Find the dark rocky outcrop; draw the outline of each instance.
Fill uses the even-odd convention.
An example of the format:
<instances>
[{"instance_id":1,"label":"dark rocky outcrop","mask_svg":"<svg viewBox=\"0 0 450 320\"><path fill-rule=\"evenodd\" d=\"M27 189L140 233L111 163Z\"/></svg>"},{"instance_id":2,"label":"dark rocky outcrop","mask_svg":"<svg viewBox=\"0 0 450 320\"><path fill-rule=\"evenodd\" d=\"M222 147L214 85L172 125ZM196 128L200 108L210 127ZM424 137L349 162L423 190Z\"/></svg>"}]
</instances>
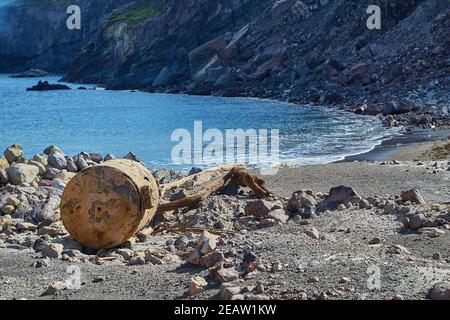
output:
<instances>
[{"instance_id":1,"label":"dark rocky outcrop","mask_svg":"<svg viewBox=\"0 0 450 320\"><path fill-rule=\"evenodd\" d=\"M73 3L69 1L53 0L32 1L26 0L16 0L5 6L0 6L0 72L21 72L33 68L38 68L57 73L65 73L82 48L86 46L90 40L96 38L103 23L113 10L123 5L135 1L131 0L99 1L95 0L78 0ZM67 7L72 4L80 5L81 10L82 30L70 30L66 27Z\"/></svg>"},{"instance_id":2,"label":"dark rocky outcrop","mask_svg":"<svg viewBox=\"0 0 450 320\"><path fill-rule=\"evenodd\" d=\"M27 91L43 91L62 90L71 90L71 88L65 85L59 84L49 84L48 81L43 81L45 82L39 81L35 86L28 88L27 87Z\"/></svg>"},{"instance_id":3,"label":"dark rocky outcrop","mask_svg":"<svg viewBox=\"0 0 450 320\"><path fill-rule=\"evenodd\" d=\"M49 75L46 71L38 69L31 69L23 72L17 73L16 73L11 76L13 78L34 78L45 77Z\"/></svg>"}]
</instances>

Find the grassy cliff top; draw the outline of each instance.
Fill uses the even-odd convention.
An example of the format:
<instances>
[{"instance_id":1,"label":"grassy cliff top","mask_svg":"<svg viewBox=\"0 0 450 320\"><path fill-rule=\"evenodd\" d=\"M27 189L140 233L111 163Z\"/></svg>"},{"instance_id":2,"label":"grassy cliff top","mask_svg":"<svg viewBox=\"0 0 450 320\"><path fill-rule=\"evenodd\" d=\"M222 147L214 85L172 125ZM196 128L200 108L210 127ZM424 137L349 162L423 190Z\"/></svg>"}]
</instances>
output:
<instances>
[{"instance_id":1,"label":"grassy cliff top","mask_svg":"<svg viewBox=\"0 0 450 320\"><path fill-rule=\"evenodd\" d=\"M113 14L109 17L108 22L113 23L121 21L127 21L131 26L135 26L153 17L159 13L167 12L168 7L164 4L141 4L141 5L130 7L122 11Z\"/></svg>"}]
</instances>

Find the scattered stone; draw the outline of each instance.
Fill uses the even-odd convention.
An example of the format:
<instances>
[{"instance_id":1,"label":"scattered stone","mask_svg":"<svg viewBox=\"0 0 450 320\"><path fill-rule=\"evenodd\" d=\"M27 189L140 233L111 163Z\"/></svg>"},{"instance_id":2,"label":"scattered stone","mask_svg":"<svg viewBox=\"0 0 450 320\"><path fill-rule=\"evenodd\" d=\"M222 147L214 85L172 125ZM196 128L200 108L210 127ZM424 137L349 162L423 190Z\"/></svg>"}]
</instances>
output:
<instances>
[{"instance_id":1,"label":"scattered stone","mask_svg":"<svg viewBox=\"0 0 450 320\"><path fill-rule=\"evenodd\" d=\"M134 252L130 249L118 249L116 252L117 254L121 256L126 260L128 260L133 256Z\"/></svg>"},{"instance_id":2,"label":"scattered stone","mask_svg":"<svg viewBox=\"0 0 450 320\"><path fill-rule=\"evenodd\" d=\"M50 243L52 244L46 244L43 248L41 252L43 258L47 257L56 259L60 259L62 257L62 253L64 248L62 244Z\"/></svg>"},{"instance_id":3,"label":"scattered stone","mask_svg":"<svg viewBox=\"0 0 450 320\"><path fill-rule=\"evenodd\" d=\"M430 289L429 296L431 300L446 300L446 301L450 300L450 282L440 282L436 284Z\"/></svg>"},{"instance_id":4,"label":"scattered stone","mask_svg":"<svg viewBox=\"0 0 450 320\"><path fill-rule=\"evenodd\" d=\"M427 221L426 217L422 214L417 214L410 218L409 223L409 228L413 230L417 230L421 228L425 223Z\"/></svg>"},{"instance_id":5,"label":"scattered stone","mask_svg":"<svg viewBox=\"0 0 450 320\"><path fill-rule=\"evenodd\" d=\"M387 246L387 253L394 254L399 254L399 255L403 254L407 255L410 254L410 251L406 248L404 246L398 245Z\"/></svg>"},{"instance_id":6,"label":"scattered stone","mask_svg":"<svg viewBox=\"0 0 450 320\"><path fill-rule=\"evenodd\" d=\"M347 277L342 277L339 282L345 284L351 283L351 279Z\"/></svg>"},{"instance_id":7,"label":"scattered stone","mask_svg":"<svg viewBox=\"0 0 450 320\"><path fill-rule=\"evenodd\" d=\"M243 260L241 266L245 269L246 273L249 273L254 271L255 270L256 270L260 263L260 259L259 258L255 253L251 252L246 252L244 255Z\"/></svg>"},{"instance_id":8,"label":"scattered stone","mask_svg":"<svg viewBox=\"0 0 450 320\"><path fill-rule=\"evenodd\" d=\"M44 296L54 295L57 293L64 290L68 289L69 285L68 281L58 281L48 287L44 293L41 295Z\"/></svg>"},{"instance_id":9,"label":"scattered stone","mask_svg":"<svg viewBox=\"0 0 450 320\"><path fill-rule=\"evenodd\" d=\"M434 227L424 227L424 228L417 229L419 233L427 236L431 238L435 238L445 235L445 231Z\"/></svg>"},{"instance_id":10,"label":"scattered stone","mask_svg":"<svg viewBox=\"0 0 450 320\"><path fill-rule=\"evenodd\" d=\"M67 168L67 161L64 154L57 152L53 151L55 152L50 153L47 160L49 165L57 169L62 170Z\"/></svg>"},{"instance_id":11,"label":"scattered stone","mask_svg":"<svg viewBox=\"0 0 450 320\"><path fill-rule=\"evenodd\" d=\"M15 209L15 207L11 205L4 205L1 209L1 211L5 214L12 215L14 213Z\"/></svg>"},{"instance_id":12,"label":"scattered stone","mask_svg":"<svg viewBox=\"0 0 450 320\"><path fill-rule=\"evenodd\" d=\"M9 167L10 165L7 159L3 157L0 157L0 170L3 169L5 169Z\"/></svg>"},{"instance_id":13,"label":"scattered stone","mask_svg":"<svg viewBox=\"0 0 450 320\"><path fill-rule=\"evenodd\" d=\"M21 163L10 166L6 170L10 182L15 185L20 185L29 184L35 180L39 173L38 167Z\"/></svg>"},{"instance_id":14,"label":"scattered stone","mask_svg":"<svg viewBox=\"0 0 450 320\"><path fill-rule=\"evenodd\" d=\"M8 183L9 182L9 178L8 174L5 169L0 169L0 184L3 184L4 185Z\"/></svg>"},{"instance_id":15,"label":"scattered stone","mask_svg":"<svg viewBox=\"0 0 450 320\"><path fill-rule=\"evenodd\" d=\"M225 260L223 253L217 251L213 251L205 255L200 258L199 265L200 265L206 268L210 268L222 261Z\"/></svg>"},{"instance_id":16,"label":"scattered stone","mask_svg":"<svg viewBox=\"0 0 450 320\"><path fill-rule=\"evenodd\" d=\"M44 203L36 207L33 211L36 220L40 222L46 221L50 221L53 222L58 221L60 217L59 213L60 197L55 195L51 195L48 200Z\"/></svg>"},{"instance_id":17,"label":"scattered stone","mask_svg":"<svg viewBox=\"0 0 450 320\"><path fill-rule=\"evenodd\" d=\"M97 277L93 279L92 283L100 283L105 281L105 277L101 276L99 277Z\"/></svg>"},{"instance_id":18,"label":"scattered stone","mask_svg":"<svg viewBox=\"0 0 450 320\"><path fill-rule=\"evenodd\" d=\"M370 245L375 245L381 243L381 240L380 239L375 237L376 238L372 238L369 242Z\"/></svg>"},{"instance_id":19,"label":"scattered stone","mask_svg":"<svg viewBox=\"0 0 450 320\"><path fill-rule=\"evenodd\" d=\"M405 191L401 193L401 199L404 201L411 201L412 203L419 204L425 204L425 202L419 190L415 188L408 191Z\"/></svg>"},{"instance_id":20,"label":"scattered stone","mask_svg":"<svg viewBox=\"0 0 450 320\"><path fill-rule=\"evenodd\" d=\"M67 234L68 233L64 227L65 226L60 225L56 225L54 224L50 226L45 226L39 229L37 233L37 235L48 235L52 237L62 236Z\"/></svg>"},{"instance_id":21,"label":"scattered stone","mask_svg":"<svg viewBox=\"0 0 450 320\"><path fill-rule=\"evenodd\" d=\"M131 258L130 259L128 265L130 266L141 265L145 265L146 261L144 257L140 255L136 255Z\"/></svg>"},{"instance_id":22,"label":"scattered stone","mask_svg":"<svg viewBox=\"0 0 450 320\"><path fill-rule=\"evenodd\" d=\"M206 280L202 277L198 276L191 278L188 288L188 295L191 296L195 295L203 291L204 289L208 284Z\"/></svg>"},{"instance_id":23,"label":"scattered stone","mask_svg":"<svg viewBox=\"0 0 450 320\"><path fill-rule=\"evenodd\" d=\"M350 203L355 206L358 205L362 198L362 197L357 194L351 187L339 186L330 190L329 195L326 199L319 204L317 208L317 212L323 212L329 210L335 210L341 203L345 208L345 204Z\"/></svg>"},{"instance_id":24,"label":"scattered stone","mask_svg":"<svg viewBox=\"0 0 450 320\"><path fill-rule=\"evenodd\" d=\"M307 281L308 284L315 284L319 282L321 280L316 276L315 276L308 278Z\"/></svg>"},{"instance_id":25,"label":"scattered stone","mask_svg":"<svg viewBox=\"0 0 450 320\"><path fill-rule=\"evenodd\" d=\"M230 300L234 297L232 296L239 295L241 292L242 288L238 286L234 283L223 283L220 288L220 290L219 294L221 299L226 300Z\"/></svg>"},{"instance_id":26,"label":"scattered stone","mask_svg":"<svg viewBox=\"0 0 450 320\"><path fill-rule=\"evenodd\" d=\"M273 207L273 204L265 200L259 200L249 202L245 208L245 214L249 216L262 217L266 217Z\"/></svg>"},{"instance_id":27,"label":"scattered stone","mask_svg":"<svg viewBox=\"0 0 450 320\"><path fill-rule=\"evenodd\" d=\"M21 145L19 144L13 144L13 145L9 147L4 151L4 155L7 160L10 163L8 164L12 164L15 162L21 157L23 156L23 149Z\"/></svg>"},{"instance_id":28,"label":"scattered stone","mask_svg":"<svg viewBox=\"0 0 450 320\"><path fill-rule=\"evenodd\" d=\"M219 237L208 232L209 231L204 231L202 235L198 241L198 248L200 252L204 255L211 252L216 248Z\"/></svg>"},{"instance_id":29,"label":"scattered stone","mask_svg":"<svg viewBox=\"0 0 450 320\"><path fill-rule=\"evenodd\" d=\"M435 252L432 257L433 260L441 260L442 258L442 257L441 253L437 252Z\"/></svg>"},{"instance_id":30,"label":"scattered stone","mask_svg":"<svg viewBox=\"0 0 450 320\"><path fill-rule=\"evenodd\" d=\"M277 209L270 211L267 215L268 217L273 219L284 224L285 223L286 223L289 217L283 209Z\"/></svg>"},{"instance_id":31,"label":"scattered stone","mask_svg":"<svg viewBox=\"0 0 450 320\"><path fill-rule=\"evenodd\" d=\"M46 258L44 259L39 259L33 263L32 262L31 267L35 268L50 267L51 265L51 263L50 259Z\"/></svg>"},{"instance_id":32,"label":"scattered stone","mask_svg":"<svg viewBox=\"0 0 450 320\"><path fill-rule=\"evenodd\" d=\"M222 268L219 270L217 272L216 280L221 283L224 283L233 281L239 278L239 274L236 269L232 267L233 268Z\"/></svg>"},{"instance_id":33,"label":"scattered stone","mask_svg":"<svg viewBox=\"0 0 450 320\"><path fill-rule=\"evenodd\" d=\"M319 240L320 238L320 232L314 227L312 227L308 229L303 232L308 236L314 239Z\"/></svg>"}]
</instances>

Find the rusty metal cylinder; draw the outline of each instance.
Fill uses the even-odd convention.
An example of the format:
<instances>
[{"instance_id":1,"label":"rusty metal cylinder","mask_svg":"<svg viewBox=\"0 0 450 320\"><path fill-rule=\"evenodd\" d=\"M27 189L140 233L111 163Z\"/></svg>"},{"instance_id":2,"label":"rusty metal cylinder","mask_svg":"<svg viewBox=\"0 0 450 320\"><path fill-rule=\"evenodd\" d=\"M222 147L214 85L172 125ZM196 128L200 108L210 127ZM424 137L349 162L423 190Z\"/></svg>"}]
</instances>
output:
<instances>
[{"instance_id":1,"label":"rusty metal cylinder","mask_svg":"<svg viewBox=\"0 0 450 320\"><path fill-rule=\"evenodd\" d=\"M117 247L121 245L147 225L155 214L158 206L159 194L158 185L150 171L141 163L129 160L121 159L107 161L99 165L88 168L80 172L70 180L65 189L61 201L61 216L64 226L74 239L86 246L97 249Z\"/></svg>"}]
</instances>

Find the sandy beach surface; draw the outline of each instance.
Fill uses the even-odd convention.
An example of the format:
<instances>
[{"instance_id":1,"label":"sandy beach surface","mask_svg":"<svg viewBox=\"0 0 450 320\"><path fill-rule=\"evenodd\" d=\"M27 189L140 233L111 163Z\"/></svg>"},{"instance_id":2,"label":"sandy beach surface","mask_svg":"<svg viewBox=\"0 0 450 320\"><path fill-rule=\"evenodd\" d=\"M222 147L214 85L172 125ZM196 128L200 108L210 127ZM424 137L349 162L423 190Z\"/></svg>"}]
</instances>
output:
<instances>
[{"instance_id":1,"label":"sandy beach surface","mask_svg":"<svg viewBox=\"0 0 450 320\"><path fill-rule=\"evenodd\" d=\"M450 280L450 231L435 238L405 228L403 222L405 215L398 213L386 214L383 208L363 209L356 207L339 211L328 211L303 223L297 223L292 220L269 228L223 236L226 242L221 251L232 252L231 257L241 257L244 251L249 249L257 255L265 265L278 265L272 270L260 271L248 278L238 280L235 285L245 290L252 290L257 283L264 286L259 296L281 299L428 299L430 289L438 282ZM55 281L68 278L67 268L71 263L52 258L49 267L36 268L31 265L41 256L31 249L15 250L4 247L0 249L0 299L22 298L34 299L221 299L220 284L209 281L204 291L191 298L185 294L192 276L202 276L208 279L209 272L205 268L181 265L180 261L161 265L151 264L130 266L115 262L100 264L78 263L81 273L82 284L79 290L64 290L54 295L40 296ZM346 162L281 169L275 176L263 176L268 188L278 196L290 198L292 193L301 189L311 189L315 192L327 193L332 187L343 185L351 187L363 197L375 196L389 198L413 188L419 189L427 204L410 208L417 213L422 212L428 217L450 220L449 215L450 193L450 174L448 160L433 161L423 154L436 143L430 142L417 142L392 149L388 147L372 152L378 161L371 161L368 155ZM176 239L181 233L169 233L161 235L150 236L145 246L155 248L165 248L167 240ZM315 228L321 235L317 238L308 236L305 231ZM381 161L393 159L400 161L395 163ZM378 158L384 153L384 159Z\"/></svg>"}]
</instances>

